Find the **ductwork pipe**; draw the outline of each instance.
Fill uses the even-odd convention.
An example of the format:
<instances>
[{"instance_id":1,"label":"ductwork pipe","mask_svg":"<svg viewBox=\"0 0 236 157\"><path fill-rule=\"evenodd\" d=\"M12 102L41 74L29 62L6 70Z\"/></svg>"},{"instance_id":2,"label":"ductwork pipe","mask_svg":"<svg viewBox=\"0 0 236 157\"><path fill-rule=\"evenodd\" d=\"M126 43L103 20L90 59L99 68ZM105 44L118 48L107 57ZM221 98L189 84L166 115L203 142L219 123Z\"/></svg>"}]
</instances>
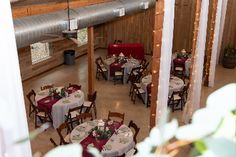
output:
<instances>
[{"instance_id":1,"label":"ductwork pipe","mask_svg":"<svg viewBox=\"0 0 236 157\"><path fill-rule=\"evenodd\" d=\"M143 11L145 9L152 8L155 4L155 0L117 0L111 2L92 5L71 10L70 13L71 18L77 20L78 28L83 28L100 24L113 20L118 17L123 16L123 12L126 15ZM19 19L14 20L15 33L17 45L18 49L29 45L43 40L47 34L61 34L62 31L68 29L67 15L67 11L59 11L57 12L26 17ZM147 7L144 6L149 6Z\"/></svg>"}]
</instances>

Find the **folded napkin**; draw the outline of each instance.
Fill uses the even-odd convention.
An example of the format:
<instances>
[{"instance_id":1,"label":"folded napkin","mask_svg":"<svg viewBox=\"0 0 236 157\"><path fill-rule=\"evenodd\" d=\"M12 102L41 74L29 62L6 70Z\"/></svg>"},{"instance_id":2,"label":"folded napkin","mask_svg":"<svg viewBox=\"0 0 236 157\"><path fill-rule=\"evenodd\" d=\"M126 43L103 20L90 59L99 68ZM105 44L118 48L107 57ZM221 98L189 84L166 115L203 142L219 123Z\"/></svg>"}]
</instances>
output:
<instances>
[{"instance_id":1,"label":"folded napkin","mask_svg":"<svg viewBox=\"0 0 236 157\"><path fill-rule=\"evenodd\" d=\"M65 103L70 103L70 100L66 99L61 102Z\"/></svg>"},{"instance_id":2,"label":"folded napkin","mask_svg":"<svg viewBox=\"0 0 236 157\"><path fill-rule=\"evenodd\" d=\"M112 145L108 144L107 144L103 146L103 149L106 150L111 150L112 149Z\"/></svg>"},{"instance_id":3,"label":"folded napkin","mask_svg":"<svg viewBox=\"0 0 236 157\"><path fill-rule=\"evenodd\" d=\"M129 142L129 139L128 139L124 137L125 138L120 138L119 140L121 141L119 142L125 144Z\"/></svg>"},{"instance_id":4,"label":"folded napkin","mask_svg":"<svg viewBox=\"0 0 236 157\"><path fill-rule=\"evenodd\" d=\"M121 57L124 57L124 54L122 52L118 55Z\"/></svg>"},{"instance_id":5,"label":"folded napkin","mask_svg":"<svg viewBox=\"0 0 236 157\"><path fill-rule=\"evenodd\" d=\"M38 95L43 96L48 95L48 93L46 92L39 92Z\"/></svg>"},{"instance_id":6,"label":"folded napkin","mask_svg":"<svg viewBox=\"0 0 236 157\"><path fill-rule=\"evenodd\" d=\"M76 130L80 132L81 132L85 131L85 127L81 126L77 127L76 126Z\"/></svg>"},{"instance_id":7,"label":"folded napkin","mask_svg":"<svg viewBox=\"0 0 236 157\"><path fill-rule=\"evenodd\" d=\"M75 98L80 98L82 96L79 94L80 93L74 95Z\"/></svg>"},{"instance_id":8,"label":"folded napkin","mask_svg":"<svg viewBox=\"0 0 236 157\"><path fill-rule=\"evenodd\" d=\"M72 140L78 140L79 141L83 139L83 135L82 137L80 134L78 134L74 136L73 135Z\"/></svg>"}]
</instances>

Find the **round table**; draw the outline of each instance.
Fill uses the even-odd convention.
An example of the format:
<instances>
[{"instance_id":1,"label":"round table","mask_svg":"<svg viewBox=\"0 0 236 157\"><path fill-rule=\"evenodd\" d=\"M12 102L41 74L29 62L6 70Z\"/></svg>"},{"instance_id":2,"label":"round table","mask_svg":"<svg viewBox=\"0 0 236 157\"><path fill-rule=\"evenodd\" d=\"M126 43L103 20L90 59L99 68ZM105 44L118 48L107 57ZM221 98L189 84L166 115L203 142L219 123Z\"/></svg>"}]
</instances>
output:
<instances>
[{"instance_id":1,"label":"round table","mask_svg":"<svg viewBox=\"0 0 236 157\"><path fill-rule=\"evenodd\" d=\"M79 143L85 148L90 146L97 147L95 146L100 144L99 143L102 143L102 149L100 150L103 157L108 157L119 156L129 151L130 149L134 148L135 144L133 140L133 134L130 128L129 128L125 125L118 122L112 122L113 124L111 125L116 125L117 127L116 132L113 133L111 137L107 140L103 141L96 140L90 133L91 129L95 128L102 120L94 120L92 121L84 122L73 129L70 136L70 139L72 143ZM101 144L100 145L99 147L101 147Z\"/></svg>"},{"instance_id":2,"label":"round table","mask_svg":"<svg viewBox=\"0 0 236 157\"><path fill-rule=\"evenodd\" d=\"M78 107L76 106L81 106L84 102L84 93L80 90L74 90L73 88L72 92L68 97L59 99L57 100L56 101L49 97L49 89L47 89L37 93L35 98L36 104L39 107L43 107L48 109L51 113L53 122L53 126L54 128L58 128L65 120L65 115L69 110L71 108ZM58 92L59 91L64 87L55 87L53 88L57 88ZM40 106L39 104L40 102ZM53 101L55 102L52 102Z\"/></svg>"},{"instance_id":3,"label":"round table","mask_svg":"<svg viewBox=\"0 0 236 157\"><path fill-rule=\"evenodd\" d=\"M118 63L116 64L114 63L116 59L114 58L116 57L110 57L112 58L108 58L104 60L105 65L108 70L108 80L112 80L112 74L114 74L115 69L117 69L124 68L124 72L123 83L127 83L126 82L129 76L130 71L131 73L132 68L138 67L140 63L140 61L134 58L126 59L127 62L125 63Z\"/></svg>"},{"instance_id":4,"label":"round table","mask_svg":"<svg viewBox=\"0 0 236 157\"><path fill-rule=\"evenodd\" d=\"M177 77L173 76L170 77L169 88L169 94L170 96L173 92L174 91L178 91L182 89L184 85L184 84L183 80ZM148 98L147 89L147 85L151 83L152 81L152 75L148 75L144 77L143 77L141 81L141 88L146 92L144 100L145 100L145 103L147 103L147 96Z\"/></svg>"}]
</instances>

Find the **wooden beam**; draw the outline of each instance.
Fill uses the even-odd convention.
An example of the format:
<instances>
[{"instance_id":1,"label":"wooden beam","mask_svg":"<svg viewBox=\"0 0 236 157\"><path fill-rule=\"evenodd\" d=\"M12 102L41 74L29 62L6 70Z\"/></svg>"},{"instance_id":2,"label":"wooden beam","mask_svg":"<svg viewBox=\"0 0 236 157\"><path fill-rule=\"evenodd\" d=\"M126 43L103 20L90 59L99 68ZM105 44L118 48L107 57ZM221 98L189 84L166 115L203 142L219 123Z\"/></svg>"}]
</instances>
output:
<instances>
[{"instance_id":1,"label":"wooden beam","mask_svg":"<svg viewBox=\"0 0 236 157\"><path fill-rule=\"evenodd\" d=\"M151 94L150 121L150 128L154 127L156 123L156 109L158 104L157 101L158 90L159 76L160 63L161 53L162 36L162 32L164 15L164 0L160 0L156 1L155 11L154 24L154 29L153 33L154 33L153 47L152 66L152 77Z\"/></svg>"},{"instance_id":2,"label":"wooden beam","mask_svg":"<svg viewBox=\"0 0 236 157\"><path fill-rule=\"evenodd\" d=\"M12 14L14 19L21 18L26 16L30 16L35 15L48 13L52 12L59 11L63 10L67 8L67 3L65 2L61 2L63 3L50 3L33 5L23 6L18 6L12 7ZM78 1L74 1L70 2L70 8L77 8L86 6L91 5L107 2L113 1L111 0L76 0Z\"/></svg>"},{"instance_id":3,"label":"wooden beam","mask_svg":"<svg viewBox=\"0 0 236 157\"><path fill-rule=\"evenodd\" d=\"M203 69L205 69L204 80L204 85L207 86L209 85L209 78L210 68L212 52L214 36L215 28L215 24L217 9L218 0L213 0L212 3L212 10L210 20L210 26L208 31L209 37L208 43L207 44L206 59L205 66L204 64L205 68Z\"/></svg>"},{"instance_id":4,"label":"wooden beam","mask_svg":"<svg viewBox=\"0 0 236 157\"><path fill-rule=\"evenodd\" d=\"M87 43L88 47L88 95L92 95L94 91L94 29L93 27L89 27L88 30L88 45Z\"/></svg>"}]
</instances>

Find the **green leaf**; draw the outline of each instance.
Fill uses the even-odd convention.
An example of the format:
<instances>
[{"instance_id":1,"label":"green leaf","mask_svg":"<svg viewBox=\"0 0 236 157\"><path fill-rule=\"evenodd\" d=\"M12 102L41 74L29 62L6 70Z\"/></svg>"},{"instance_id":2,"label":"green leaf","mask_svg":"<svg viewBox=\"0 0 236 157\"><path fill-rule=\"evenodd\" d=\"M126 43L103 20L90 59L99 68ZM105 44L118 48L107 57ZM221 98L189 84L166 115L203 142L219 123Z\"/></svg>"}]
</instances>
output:
<instances>
[{"instance_id":1,"label":"green leaf","mask_svg":"<svg viewBox=\"0 0 236 157\"><path fill-rule=\"evenodd\" d=\"M209 151L210 151L218 157L235 157L236 155L236 143L235 139L218 138L206 138L205 140L204 138L204 143L205 143Z\"/></svg>"},{"instance_id":2,"label":"green leaf","mask_svg":"<svg viewBox=\"0 0 236 157\"><path fill-rule=\"evenodd\" d=\"M202 154L207 150L207 148L205 144L202 140L197 140L199 141L194 142L194 145L197 150Z\"/></svg>"}]
</instances>

